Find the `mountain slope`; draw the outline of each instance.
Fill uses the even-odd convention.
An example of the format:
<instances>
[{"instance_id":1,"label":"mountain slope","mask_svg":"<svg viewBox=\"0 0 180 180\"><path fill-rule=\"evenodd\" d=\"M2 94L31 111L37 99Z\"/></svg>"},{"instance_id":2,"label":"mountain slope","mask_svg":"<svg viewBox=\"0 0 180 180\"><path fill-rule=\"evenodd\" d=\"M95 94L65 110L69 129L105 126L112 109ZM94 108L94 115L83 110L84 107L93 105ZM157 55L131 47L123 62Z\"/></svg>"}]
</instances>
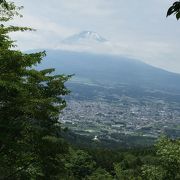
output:
<instances>
[{"instance_id":1,"label":"mountain slope","mask_svg":"<svg viewBox=\"0 0 180 180\"><path fill-rule=\"evenodd\" d=\"M180 111L179 107L180 101L180 75L150 66L134 59L129 59L125 57L93 54L54 50L48 50L46 59L42 63L40 68L56 68L56 73L75 74L72 80L66 84L71 91L70 95L66 97L68 103L68 107L62 115L64 124L74 132L80 134L94 137L98 135L99 139L111 139L118 142L121 141L122 133L125 138L128 133L130 137L138 136L138 142L142 136L154 138L167 131L167 126L169 134L173 137L179 137L179 123Z\"/></svg>"},{"instance_id":2,"label":"mountain slope","mask_svg":"<svg viewBox=\"0 0 180 180\"><path fill-rule=\"evenodd\" d=\"M113 85L124 84L128 85L148 88L161 90L173 93L178 93L179 95L180 89L180 75L173 73L157 68L151 66L136 60L118 56L101 55L85 53L81 53L65 51L55 50L48 50L46 60L42 63L41 67L45 68L50 67L55 67L58 73L73 74L78 78L90 80L91 82L98 83L106 85Z\"/></svg>"}]
</instances>

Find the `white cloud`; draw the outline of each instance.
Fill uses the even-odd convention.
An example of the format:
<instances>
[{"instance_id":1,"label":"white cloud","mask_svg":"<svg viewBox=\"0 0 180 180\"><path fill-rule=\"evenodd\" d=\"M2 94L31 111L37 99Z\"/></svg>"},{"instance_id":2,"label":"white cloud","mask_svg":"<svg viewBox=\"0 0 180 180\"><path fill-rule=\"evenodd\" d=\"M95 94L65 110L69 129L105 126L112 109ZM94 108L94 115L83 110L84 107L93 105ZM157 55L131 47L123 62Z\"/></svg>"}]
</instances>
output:
<instances>
[{"instance_id":1,"label":"white cloud","mask_svg":"<svg viewBox=\"0 0 180 180\"><path fill-rule=\"evenodd\" d=\"M172 17L166 19L166 11L173 1L155 0L150 1L146 0L98 0L36 0L26 1L28 0L14 0L17 4L26 6L23 12L24 18L20 20L16 20L15 23L19 25L24 25L31 26L37 29L37 32L27 33L21 33L13 34L12 37L18 40L18 43L23 50L37 48L60 48L79 51L89 51L102 53L105 52L116 54L122 54L130 57L134 57L152 65L156 66L180 73L180 63L179 56L180 38L179 34L180 26L180 22L178 22ZM83 30L92 30L97 32L112 42L102 46L96 45L90 46L74 45L69 46L61 43L62 39Z\"/></svg>"}]
</instances>

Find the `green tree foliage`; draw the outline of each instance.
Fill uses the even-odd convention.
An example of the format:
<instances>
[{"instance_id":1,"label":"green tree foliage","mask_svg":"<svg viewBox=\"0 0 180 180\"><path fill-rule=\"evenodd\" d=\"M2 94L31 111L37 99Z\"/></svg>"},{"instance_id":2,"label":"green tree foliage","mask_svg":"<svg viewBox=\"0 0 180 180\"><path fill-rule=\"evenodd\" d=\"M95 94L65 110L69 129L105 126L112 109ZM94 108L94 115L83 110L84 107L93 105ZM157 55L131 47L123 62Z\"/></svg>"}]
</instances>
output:
<instances>
[{"instance_id":1,"label":"green tree foliage","mask_svg":"<svg viewBox=\"0 0 180 180\"><path fill-rule=\"evenodd\" d=\"M164 175L164 171L161 166L149 165L146 165L142 166L142 175L143 179L148 180L163 180Z\"/></svg>"},{"instance_id":2,"label":"green tree foliage","mask_svg":"<svg viewBox=\"0 0 180 180\"><path fill-rule=\"evenodd\" d=\"M87 179L88 180L113 180L114 179L112 175L108 172L105 170L101 168L99 168L91 174Z\"/></svg>"},{"instance_id":3,"label":"green tree foliage","mask_svg":"<svg viewBox=\"0 0 180 180\"><path fill-rule=\"evenodd\" d=\"M69 157L66 164L66 168L68 169L70 174L72 174L73 177L79 180L80 179L84 178L92 173L95 169L96 164L95 161L94 162L92 158L87 152L80 150L76 150L76 151L71 149L70 152Z\"/></svg>"},{"instance_id":4,"label":"green tree foliage","mask_svg":"<svg viewBox=\"0 0 180 180\"><path fill-rule=\"evenodd\" d=\"M102 150L98 149L91 151L94 153L89 152L96 161L96 166L101 168L105 170L110 174L112 174L114 179L121 180L168 180L175 180L180 178L179 171L180 173L180 164L179 160L180 156L180 139L173 140L166 138L160 138L154 147L141 149L143 148L130 149L122 150L124 149L116 150ZM108 165L108 161L111 158L115 162L112 166L111 161ZM94 172L96 175L99 174Z\"/></svg>"},{"instance_id":5,"label":"green tree foliage","mask_svg":"<svg viewBox=\"0 0 180 180\"><path fill-rule=\"evenodd\" d=\"M157 144L156 143L157 151L157 156L159 157L160 163L162 167L165 171L165 177L170 180L171 179L176 179L180 178L180 140L173 140L166 138L161 138Z\"/></svg>"},{"instance_id":6,"label":"green tree foliage","mask_svg":"<svg viewBox=\"0 0 180 180\"><path fill-rule=\"evenodd\" d=\"M175 1L177 2L174 2L172 6L168 9L167 14L167 16L169 16L173 14L175 15L177 20L179 20L180 18L180 1Z\"/></svg>"},{"instance_id":7,"label":"green tree foliage","mask_svg":"<svg viewBox=\"0 0 180 180\"><path fill-rule=\"evenodd\" d=\"M60 130L59 114L66 105L65 100L61 97L69 93L64 84L71 76L57 75L52 75L53 69L47 69L39 71L33 67L40 63L45 55L45 52L41 52L29 54L24 53L14 49L15 45L8 35L9 32L32 30L31 28L10 26L5 26L4 23L14 18L14 16L22 16L17 12L23 7L16 7L14 3L8 2L4 0L0 0L0 81L0 179L36 179L37 177L45 179L59 178L63 168L61 155L67 151L66 143L61 139L59 134Z\"/></svg>"},{"instance_id":8,"label":"green tree foliage","mask_svg":"<svg viewBox=\"0 0 180 180\"><path fill-rule=\"evenodd\" d=\"M157 150L156 154L159 162L153 165L144 165L142 168L142 172L143 176L145 179L160 180L168 179L169 180L175 180L180 178L180 140L172 140L164 137L160 139L156 145Z\"/></svg>"},{"instance_id":9,"label":"green tree foliage","mask_svg":"<svg viewBox=\"0 0 180 180\"><path fill-rule=\"evenodd\" d=\"M114 170L116 179L119 180L124 178L123 170L120 164L121 163L115 163L114 166Z\"/></svg>"}]
</instances>

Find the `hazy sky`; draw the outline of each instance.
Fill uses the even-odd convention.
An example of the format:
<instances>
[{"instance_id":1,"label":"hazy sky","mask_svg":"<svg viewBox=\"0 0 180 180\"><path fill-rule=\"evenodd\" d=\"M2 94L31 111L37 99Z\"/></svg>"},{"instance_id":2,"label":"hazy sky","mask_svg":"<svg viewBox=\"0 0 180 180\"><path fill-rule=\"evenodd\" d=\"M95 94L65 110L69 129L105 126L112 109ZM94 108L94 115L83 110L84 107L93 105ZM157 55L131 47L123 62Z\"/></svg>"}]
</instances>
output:
<instances>
[{"instance_id":1,"label":"hazy sky","mask_svg":"<svg viewBox=\"0 0 180 180\"><path fill-rule=\"evenodd\" d=\"M19 5L23 5L24 9L22 12L24 19L18 19L14 22L19 25L30 26L37 29L37 32L29 33L19 33L13 34L13 38L17 39L19 47L23 50L42 48L46 49L50 48L54 49L63 47L61 41L65 38L74 34L85 30L89 30L97 32L104 37L109 40L110 44L106 46L99 47L98 50L101 53L105 52L124 55L124 56L133 57L141 60L147 63L172 71L180 73L180 20L179 22L173 17L166 18L166 12L168 8L174 1L170 0L50 0L15 0L13 1ZM72 50L77 49L72 46ZM89 50L93 51L93 47Z\"/></svg>"}]
</instances>

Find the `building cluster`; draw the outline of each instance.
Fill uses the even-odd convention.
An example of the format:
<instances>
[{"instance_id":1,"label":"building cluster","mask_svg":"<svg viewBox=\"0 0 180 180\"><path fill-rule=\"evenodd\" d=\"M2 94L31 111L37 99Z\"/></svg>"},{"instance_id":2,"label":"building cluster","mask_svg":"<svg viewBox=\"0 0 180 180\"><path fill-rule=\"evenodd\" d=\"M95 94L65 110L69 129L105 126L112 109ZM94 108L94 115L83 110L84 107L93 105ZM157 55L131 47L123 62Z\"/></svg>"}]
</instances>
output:
<instances>
[{"instance_id":1,"label":"building cluster","mask_svg":"<svg viewBox=\"0 0 180 180\"><path fill-rule=\"evenodd\" d=\"M111 134L117 133L121 134L125 134L138 136L157 137L163 133L167 129L180 129L180 107L178 103L168 103L163 101L150 99L146 99L139 101L127 97L119 100L118 102L103 101L96 100L98 101L69 100L67 108L63 112L60 116L60 120L63 124L63 125L80 134L92 134L97 137L101 136L105 136L111 138Z\"/></svg>"}]
</instances>

